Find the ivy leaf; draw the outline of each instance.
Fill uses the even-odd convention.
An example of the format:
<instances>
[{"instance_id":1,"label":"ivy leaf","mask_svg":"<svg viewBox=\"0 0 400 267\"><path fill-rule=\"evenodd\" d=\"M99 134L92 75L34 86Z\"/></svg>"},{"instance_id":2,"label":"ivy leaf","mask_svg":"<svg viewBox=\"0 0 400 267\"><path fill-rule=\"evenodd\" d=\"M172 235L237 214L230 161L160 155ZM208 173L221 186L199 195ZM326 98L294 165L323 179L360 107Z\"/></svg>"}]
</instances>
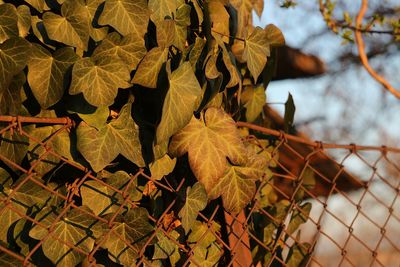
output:
<instances>
[{"instance_id":1,"label":"ivy leaf","mask_svg":"<svg viewBox=\"0 0 400 267\"><path fill-rule=\"evenodd\" d=\"M159 47L155 47L148 52L139 65L137 70L133 78L132 83L138 84L144 86L144 87L155 88L157 87L157 81L162 65L167 61L168 55L168 49L163 48Z\"/></svg>"},{"instance_id":2,"label":"ivy leaf","mask_svg":"<svg viewBox=\"0 0 400 267\"><path fill-rule=\"evenodd\" d=\"M86 5L82 6L86 9L87 15L87 20L89 25L90 35L90 36L93 40L98 41L102 40L107 36L108 32L108 27L95 28L93 25L93 21L97 21L97 14L99 6L103 3L104 3L104 0L86 0Z\"/></svg>"},{"instance_id":3,"label":"ivy leaf","mask_svg":"<svg viewBox=\"0 0 400 267\"><path fill-rule=\"evenodd\" d=\"M0 169L1 186L1 190L0 195L2 200L4 200L9 197L12 192L10 205L12 206L12 210L10 207L6 207L4 201L1 202L0 207L2 211L0 215L0 223L2 226L0 229L0 240L7 242L7 236L9 227L15 222L19 220L23 217L15 211L16 209L19 213L26 214L29 208L34 206L37 208L41 208L51 196L50 192L44 189L31 180L24 181L27 176L23 176L17 181L15 186L11 186L12 180L8 173L3 170L5 169ZM20 184L22 183L17 192L12 189ZM36 179L35 177L30 179Z\"/></svg>"},{"instance_id":4,"label":"ivy leaf","mask_svg":"<svg viewBox=\"0 0 400 267\"><path fill-rule=\"evenodd\" d=\"M292 95L289 93L287 101L285 103L284 123L284 129L286 133L291 133L293 129L293 125L295 112L296 108L294 103Z\"/></svg>"},{"instance_id":5,"label":"ivy leaf","mask_svg":"<svg viewBox=\"0 0 400 267\"><path fill-rule=\"evenodd\" d=\"M220 248L218 244L214 243L212 243L208 248L201 246L197 246L195 247L193 252L193 256L191 259L191 264L188 266L197 266L200 264L205 267L212 267L218 265L218 262L220 258L221 258L223 254L223 250Z\"/></svg>"},{"instance_id":6,"label":"ivy leaf","mask_svg":"<svg viewBox=\"0 0 400 267\"><path fill-rule=\"evenodd\" d=\"M147 7L147 0L137 0L133 1L127 0L106 0L105 3L104 9L99 18L98 23L101 25L109 25L116 29L119 33L123 35L127 35L131 33L134 33L142 39L147 31L147 27L149 19L149 11Z\"/></svg>"},{"instance_id":7,"label":"ivy leaf","mask_svg":"<svg viewBox=\"0 0 400 267\"><path fill-rule=\"evenodd\" d=\"M162 111L161 121L157 128L156 137L157 143L159 143L169 139L174 134L188 124L193 114L197 107L198 99L201 95L201 88L189 62L185 62L173 72L170 78L170 87L165 98Z\"/></svg>"},{"instance_id":8,"label":"ivy leaf","mask_svg":"<svg viewBox=\"0 0 400 267\"><path fill-rule=\"evenodd\" d=\"M26 78L24 72L20 72L20 73L14 76L11 82L8 87L4 88L2 92L0 89L0 115L11 115L15 116L19 114L19 111L21 107L22 102L21 97L21 90L26 81Z\"/></svg>"},{"instance_id":9,"label":"ivy leaf","mask_svg":"<svg viewBox=\"0 0 400 267\"><path fill-rule=\"evenodd\" d=\"M300 225L304 223L308 220L312 205L311 203L307 202L300 206L300 209L296 209L294 210L290 221L286 231L288 235L292 234L298 229Z\"/></svg>"},{"instance_id":10,"label":"ivy leaf","mask_svg":"<svg viewBox=\"0 0 400 267\"><path fill-rule=\"evenodd\" d=\"M86 213L78 209L74 209L68 212L61 219L57 221L57 217L59 216L59 211L46 207L39 213L37 215L35 219L41 222L46 228L40 225L36 225L30 230L29 235L31 237L38 240L45 240L42 245L43 252L54 264L62 266L74 266L81 262L86 256L74 250L68 245L65 243L73 244L73 245L86 253L90 253L94 246L95 239L101 235L105 228L105 226L100 222ZM80 207L88 212L91 211L85 207ZM48 228L52 227L52 231L49 232Z\"/></svg>"},{"instance_id":11,"label":"ivy leaf","mask_svg":"<svg viewBox=\"0 0 400 267\"><path fill-rule=\"evenodd\" d=\"M2 43L7 40L13 37L18 37L19 32L18 27L18 18L17 11L14 5L6 3L7 4L0 4L0 43Z\"/></svg>"},{"instance_id":12,"label":"ivy leaf","mask_svg":"<svg viewBox=\"0 0 400 267\"><path fill-rule=\"evenodd\" d=\"M28 62L28 82L35 97L43 109L46 109L55 104L61 99L64 93L64 77L68 69L74 62L78 60L78 57L72 48L63 48L56 50L53 55L46 49L39 45L34 44L32 48L32 53L29 61Z\"/></svg>"},{"instance_id":13,"label":"ivy leaf","mask_svg":"<svg viewBox=\"0 0 400 267\"><path fill-rule=\"evenodd\" d=\"M11 131L7 131L3 133L2 133L0 137L0 154L8 159L13 162L19 165L21 163L25 156L28 150L29 141L28 137L19 134L15 132L11 134ZM15 168L11 165L7 164L8 165L12 168Z\"/></svg>"},{"instance_id":14,"label":"ivy leaf","mask_svg":"<svg viewBox=\"0 0 400 267\"><path fill-rule=\"evenodd\" d=\"M270 45L275 46L281 46L285 44L285 39L280 29L276 27L276 26L272 24L268 24L265 28L264 31L266 32Z\"/></svg>"},{"instance_id":15,"label":"ivy leaf","mask_svg":"<svg viewBox=\"0 0 400 267\"><path fill-rule=\"evenodd\" d=\"M21 261L18 259L6 253L2 252L0 254L0 266L9 267L20 267L21 265Z\"/></svg>"},{"instance_id":16,"label":"ivy leaf","mask_svg":"<svg viewBox=\"0 0 400 267\"><path fill-rule=\"evenodd\" d=\"M2 66L0 69L0 94L8 87L14 76L20 73L25 67L30 55L30 48L31 46L29 42L22 38L10 38L0 45L0 66Z\"/></svg>"},{"instance_id":17,"label":"ivy leaf","mask_svg":"<svg viewBox=\"0 0 400 267\"><path fill-rule=\"evenodd\" d=\"M49 8L46 3L46 1L40 0L26 0L24 1L28 3L38 11L41 13L46 10L49 10Z\"/></svg>"},{"instance_id":18,"label":"ivy leaf","mask_svg":"<svg viewBox=\"0 0 400 267\"><path fill-rule=\"evenodd\" d=\"M50 12L46 12L43 16L43 23L49 38L56 41L63 43L67 45L75 47L84 51L88 50L87 49L89 38L89 25L87 22L87 13L78 7L83 3L79 3L83 0L67 0L63 5L61 9L61 16L57 14Z\"/></svg>"},{"instance_id":19,"label":"ivy leaf","mask_svg":"<svg viewBox=\"0 0 400 267\"><path fill-rule=\"evenodd\" d=\"M160 180L165 176L171 173L175 167L177 159L175 158L171 159L171 157L167 154L164 155L164 156L157 160L151 163L149 166L151 174L151 178L155 179L156 180Z\"/></svg>"},{"instance_id":20,"label":"ivy leaf","mask_svg":"<svg viewBox=\"0 0 400 267\"><path fill-rule=\"evenodd\" d=\"M235 166L228 164L223 176L219 180L217 184L213 187L211 193L209 194L211 199L212 199L222 196L224 208L228 211L235 214L239 213L252 199L256 190L256 186L255 182L263 177L267 165L267 161L265 157L254 154L250 151L247 152L248 157L246 163L241 166Z\"/></svg>"},{"instance_id":21,"label":"ivy leaf","mask_svg":"<svg viewBox=\"0 0 400 267\"><path fill-rule=\"evenodd\" d=\"M286 266L291 267L296 267L301 266L299 267L307 266L305 265L307 262L307 258L311 255L308 251L311 247L312 246L308 243L302 243L300 244L296 243L292 245L290 249L287 257Z\"/></svg>"},{"instance_id":22,"label":"ivy leaf","mask_svg":"<svg viewBox=\"0 0 400 267\"><path fill-rule=\"evenodd\" d=\"M179 235L178 231L173 230L169 233L170 237L169 237L165 235L162 231L158 231L157 234L158 242L155 244L154 249L154 254L152 259L165 259L169 258L172 266L175 266L180 257L179 250L179 246L174 242L171 239L171 236L173 239L178 241Z\"/></svg>"},{"instance_id":23,"label":"ivy leaf","mask_svg":"<svg viewBox=\"0 0 400 267\"><path fill-rule=\"evenodd\" d=\"M246 109L246 118L248 122L252 122L255 121L262 111L264 106L266 102L266 97L265 93L264 88L263 86L258 86L254 88L250 87L247 87L245 91L242 93L241 100L244 105Z\"/></svg>"},{"instance_id":24,"label":"ivy leaf","mask_svg":"<svg viewBox=\"0 0 400 267\"><path fill-rule=\"evenodd\" d=\"M90 164L95 172L102 170L105 167L121 153L126 158L139 166L144 166L144 162L142 157L141 148L138 131L138 127L133 120L130 114L131 108L131 104L126 104L121 110L119 117L98 130L83 123L78 126L77 133L78 138L77 147L84 157Z\"/></svg>"},{"instance_id":25,"label":"ivy leaf","mask_svg":"<svg viewBox=\"0 0 400 267\"><path fill-rule=\"evenodd\" d=\"M98 130L107 124L106 123L106 122L109 116L110 112L109 108L105 106L97 108L93 113L84 113L81 111L82 113L77 113L79 117L89 125L97 129Z\"/></svg>"},{"instance_id":26,"label":"ivy leaf","mask_svg":"<svg viewBox=\"0 0 400 267\"><path fill-rule=\"evenodd\" d=\"M176 13L176 9L180 6L186 2L183 0L149 0L148 6L150 10L151 14L150 17L153 22L158 26L159 26L162 21L168 16L173 17L172 15Z\"/></svg>"},{"instance_id":27,"label":"ivy leaf","mask_svg":"<svg viewBox=\"0 0 400 267\"><path fill-rule=\"evenodd\" d=\"M175 33L176 35L175 28L175 21L171 19L165 19L159 23L159 25L157 28L157 42L158 46L163 48L167 48L173 44L175 39Z\"/></svg>"},{"instance_id":28,"label":"ivy leaf","mask_svg":"<svg viewBox=\"0 0 400 267\"><path fill-rule=\"evenodd\" d=\"M204 185L207 192L210 193L213 188L218 182L220 178L223 174L227 165L226 156L233 162L237 164L245 161L245 149L242 143L237 129L235 123L232 118L221 109L213 108L209 108L198 120L193 116L189 124L175 135L172 139L169 149L173 155L180 156L187 152L189 156L189 163L192 170L198 180Z\"/></svg>"},{"instance_id":29,"label":"ivy leaf","mask_svg":"<svg viewBox=\"0 0 400 267\"><path fill-rule=\"evenodd\" d=\"M86 100L92 105L97 107L104 106L109 106L113 103L118 92L118 88L127 88L131 86L129 82L130 78L130 72L127 65L115 56L106 56L104 57L87 57L79 60L74 64L72 72L72 79L69 93L73 95L78 94L82 92Z\"/></svg>"},{"instance_id":30,"label":"ivy leaf","mask_svg":"<svg viewBox=\"0 0 400 267\"><path fill-rule=\"evenodd\" d=\"M189 61L191 64L193 69L196 69L196 65L198 61L205 46L206 42L204 39L197 37L196 36L195 43L189 54ZM196 0L195 2L197 2Z\"/></svg>"},{"instance_id":31,"label":"ivy leaf","mask_svg":"<svg viewBox=\"0 0 400 267\"><path fill-rule=\"evenodd\" d=\"M31 142L29 146L28 158L31 164L35 164L34 170L38 173L44 175L62 161L57 157L47 152L47 149L52 149L55 153L68 159L72 159L71 151L71 142L70 137L68 132L60 126L46 126L44 127L35 128L31 133L31 136L40 141L46 144L46 148L35 142ZM34 162L39 159L40 157L40 162L37 164ZM47 154L43 156L46 152Z\"/></svg>"},{"instance_id":32,"label":"ivy leaf","mask_svg":"<svg viewBox=\"0 0 400 267\"><path fill-rule=\"evenodd\" d=\"M146 54L147 50L146 51L145 43L143 38L139 38L134 34L129 34L123 37L121 37L117 32L112 32L102 41L100 45L96 47L95 51L93 52L93 56L99 57L103 57L111 55L119 57L123 62L129 66L129 70L134 70L142 59Z\"/></svg>"},{"instance_id":33,"label":"ivy leaf","mask_svg":"<svg viewBox=\"0 0 400 267\"><path fill-rule=\"evenodd\" d=\"M188 187L186 193L186 200L185 204L180 211L178 215L182 220L182 225L184 229L186 234L188 233L196 219L199 211L203 210L207 204L207 193L204 187L201 183L195 183L192 188Z\"/></svg>"},{"instance_id":34,"label":"ivy leaf","mask_svg":"<svg viewBox=\"0 0 400 267\"><path fill-rule=\"evenodd\" d=\"M17 7L18 24L17 22L20 38L21 37L25 37L28 35L31 25L31 15L29 7L25 5L21 5Z\"/></svg>"},{"instance_id":35,"label":"ivy leaf","mask_svg":"<svg viewBox=\"0 0 400 267\"><path fill-rule=\"evenodd\" d=\"M195 221L193 224L191 233L189 235L187 241L191 244L193 244L197 246L208 247L214 242L216 241L216 237L213 232L219 232L221 227L214 221L210 227L212 229L209 229L208 225L205 223L199 221Z\"/></svg>"},{"instance_id":36,"label":"ivy leaf","mask_svg":"<svg viewBox=\"0 0 400 267\"><path fill-rule=\"evenodd\" d=\"M104 236L100 243L103 248L108 250L109 257L115 262L125 266L131 266L139 256L138 253L146 243L151 234L154 230L154 227L149 223L148 218L149 215L146 209L142 208L135 208L122 215L118 215L115 220L112 228L108 234ZM127 247L126 243L132 244Z\"/></svg>"},{"instance_id":37,"label":"ivy leaf","mask_svg":"<svg viewBox=\"0 0 400 267\"><path fill-rule=\"evenodd\" d=\"M267 57L270 56L270 50L268 36L266 32L260 27L256 27L251 34L249 34L245 40L245 45L243 57L247 61L247 65L254 79L255 83L267 62Z\"/></svg>"},{"instance_id":38,"label":"ivy leaf","mask_svg":"<svg viewBox=\"0 0 400 267\"><path fill-rule=\"evenodd\" d=\"M229 38L226 36L230 36L229 25L229 21L230 17L229 14L225 8L225 6L219 1L210 1L212 2L208 2L208 9L212 25L212 30L213 32L221 35L224 42L229 43Z\"/></svg>"},{"instance_id":39,"label":"ivy leaf","mask_svg":"<svg viewBox=\"0 0 400 267\"><path fill-rule=\"evenodd\" d=\"M84 183L80 189L82 200L82 204L89 207L97 215L104 215L113 212L117 211L119 207L124 203L124 197L118 192L113 190L112 188L115 188L121 191L126 191L131 201L138 201L142 198L142 193L136 189L137 185L137 181L136 179L132 182L129 181L134 178L131 178L125 171L119 171L106 177L104 181L106 184L99 183L98 181L88 181ZM126 189L126 185L130 185L128 189Z\"/></svg>"}]
</instances>

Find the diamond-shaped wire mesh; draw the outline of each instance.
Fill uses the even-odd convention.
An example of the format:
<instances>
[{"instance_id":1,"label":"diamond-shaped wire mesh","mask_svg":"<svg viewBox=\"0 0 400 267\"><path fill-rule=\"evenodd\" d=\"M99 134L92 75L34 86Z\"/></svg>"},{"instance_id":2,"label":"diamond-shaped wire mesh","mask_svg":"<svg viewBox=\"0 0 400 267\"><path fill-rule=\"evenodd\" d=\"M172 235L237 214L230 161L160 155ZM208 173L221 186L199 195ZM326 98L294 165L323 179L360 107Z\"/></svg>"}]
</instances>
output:
<instances>
[{"instance_id":1,"label":"diamond-shaped wire mesh","mask_svg":"<svg viewBox=\"0 0 400 267\"><path fill-rule=\"evenodd\" d=\"M184 199L182 192L186 179L178 181L166 176L160 180L153 179L146 169L129 169L129 177L125 183L106 183L102 177L93 173L78 162L72 161L60 155L52 141L57 135L70 134L73 122L65 118L55 119L16 117L2 117L0 161L2 169L0 209L0 236L0 266L50 266L57 264L64 266L83 261L86 266L112 266L116 264L126 265L162 266L166 263L179 266L400 266L400 149L385 147L368 147L353 145L323 144L269 130L271 149L271 178L257 181L257 192L248 206L238 214L231 214L225 210L220 199L210 202L204 210L198 213L196 231L186 234L180 230L181 221L177 215ZM57 127L49 136L33 136L28 133L29 125ZM82 196L93 191L99 193L88 208ZM96 203L109 203L111 213L96 212ZM48 257L53 250L69 255L56 259ZM28 152L24 158L16 157L18 149L24 149ZM41 172L50 166L51 170L44 177ZM144 195L145 200L136 198L137 191ZM64 238L74 230L74 238ZM128 216L127 210L135 210Z\"/></svg>"}]
</instances>

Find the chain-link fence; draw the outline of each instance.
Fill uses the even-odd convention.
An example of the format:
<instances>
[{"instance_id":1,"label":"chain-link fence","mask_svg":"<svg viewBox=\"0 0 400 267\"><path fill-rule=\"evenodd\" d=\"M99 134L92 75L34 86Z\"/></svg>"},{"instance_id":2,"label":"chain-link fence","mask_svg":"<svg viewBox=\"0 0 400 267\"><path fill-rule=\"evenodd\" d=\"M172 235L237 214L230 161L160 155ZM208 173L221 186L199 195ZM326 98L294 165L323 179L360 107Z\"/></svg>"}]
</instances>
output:
<instances>
[{"instance_id":1,"label":"chain-link fence","mask_svg":"<svg viewBox=\"0 0 400 267\"><path fill-rule=\"evenodd\" d=\"M159 179L154 178L147 169L138 169L128 164L125 172L112 172L113 166L109 166L110 173L93 173L82 163L65 157L59 144L64 135L74 140L73 122L65 117L56 119L1 116L0 147L1 172L0 233L0 266L74 266L78 264L82 266L169 266L400 266L400 149L385 147L366 147L354 145L337 145L311 141L299 136L293 136L264 128L252 129L264 134L268 141L267 148L270 153L271 178L257 180L257 191L249 205L240 214L231 214L225 211L220 199L209 202L206 208L199 212L190 232L183 231L179 214L187 198L184 185L190 184L189 179L176 180L167 175ZM32 134L30 126L42 129Z\"/></svg>"}]
</instances>

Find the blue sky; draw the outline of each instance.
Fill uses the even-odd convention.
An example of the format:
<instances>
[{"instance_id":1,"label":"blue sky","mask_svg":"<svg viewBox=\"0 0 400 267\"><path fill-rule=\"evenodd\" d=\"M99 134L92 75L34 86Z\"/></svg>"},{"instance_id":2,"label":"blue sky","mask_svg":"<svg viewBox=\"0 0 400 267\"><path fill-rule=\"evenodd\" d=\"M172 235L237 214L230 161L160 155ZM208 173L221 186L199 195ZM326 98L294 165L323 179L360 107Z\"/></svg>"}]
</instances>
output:
<instances>
[{"instance_id":1,"label":"blue sky","mask_svg":"<svg viewBox=\"0 0 400 267\"><path fill-rule=\"evenodd\" d=\"M312 138L323 141L377 145L400 145L398 136L400 132L400 101L389 94L384 94L379 84L371 78L363 68L348 68L337 74L336 79L328 75L319 78L290 80L275 82L271 83L267 89L267 103L285 102L289 91L293 95L296 106L295 124L313 117L320 116L326 117L324 121L316 121L307 128L301 128L301 130L308 132ZM323 38L309 38L314 34L318 33L326 26L318 10L318 5L316 1L298 1L299 5L295 8L289 9L283 9L278 7L277 1L266 0L263 14L260 20L254 13L255 20L254 24L263 27L270 23L275 24L283 31L287 44L318 56L332 69L330 63L341 50L345 48L340 37L333 34L324 35ZM383 63L381 58L371 62L375 66L385 65L386 75L395 87L400 88L400 75L396 75L400 67L400 56L387 59ZM335 131L338 125L347 125L350 131L345 136ZM272 105L283 114L284 105ZM326 95L324 89L329 85L333 88ZM344 109L348 115L344 121L343 116ZM392 138L383 138L383 134L388 134Z\"/></svg>"}]
</instances>

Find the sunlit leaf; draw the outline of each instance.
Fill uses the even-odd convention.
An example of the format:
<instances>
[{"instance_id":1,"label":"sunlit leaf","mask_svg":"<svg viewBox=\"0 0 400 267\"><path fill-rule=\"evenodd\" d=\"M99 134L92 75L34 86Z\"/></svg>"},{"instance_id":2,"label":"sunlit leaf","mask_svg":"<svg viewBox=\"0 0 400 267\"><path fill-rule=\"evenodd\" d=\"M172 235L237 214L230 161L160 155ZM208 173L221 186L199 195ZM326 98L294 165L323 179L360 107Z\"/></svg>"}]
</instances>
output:
<instances>
[{"instance_id":1,"label":"sunlit leaf","mask_svg":"<svg viewBox=\"0 0 400 267\"><path fill-rule=\"evenodd\" d=\"M157 84L158 76L162 66L166 62L168 55L168 49L157 47L149 51L139 65L137 70L133 78L132 82L146 87L152 88L156 88Z\"/></svg>"},{"instance_id":2,"label":"sunlit leaf","mask_svg":"<svg viewBox=\"0 0 400 267\"><path fill-rule=\"evenodd\" d=\"M187 152L189 156L189 163L192 170L197 178L205 187L209 194L222 176L227 166L226 156L233 162L237 164L245 161L245 149L242 143L234 121L230 116L220 109L214 108L209 108L199 120L193 117L187 126L173 136L170 146L170 152L174 155L181 156Z\"/></svg>"},{"instance_id":3,"label":"sunlit leaf","mask_svg":"<svg viewBox=\"0 0 400 267\"><path fill-rule=\"evenodd\" d=\"M49 10L49 8L46 3L46 1L42 0L26 0L24 1L28 3L33 7L37 10L37 11L42 12L45 10Z\"/></svg>"},{"instance_id":4,"label":"sunlit leaf","mask_svg":"<svg viewBox=\"0 0 400 267\"><path fill-rule=\"evenodd\" d=\"M208 10L212 24L212 31L215 33L220 34L223 41L228 43L229 41L228 35L229 36L230 36L229 25L229 21L230 17L222 2L218 1L211 1L209 2L208 3Z\"/></svg>"},{"instance_id":5,"label":"sunlit leaf","mask_svg":"<svg viewBox=\"0 0 400 267\"><path fill-rule=\"evenodd\" d=\"M176 164L177 159L175 158L171 159L171 157L167 154L150 164L149 166L151 174L151 177L156 180L160 180L161 179L172 172Z\"/></svg>"},{"instance_id":6,"label":"sunlit leaf","mask_svg":"<svg viewBox=\"0 0 400 267\"><path fill-rule=\"evenodd\" d=\"M307 221L309 217L312 206L312 204L308 202L300 206L299 209L294 209L292 216L286 231L288 235L290 235L294 233L299 227L299 226Z\"/></svg>"},{"instance_id":7,"label":"sunlit leaf","mask_svg":"<svg viewBox=\"0 0 400 267\"><path fill-rule=\"evenodd\" d=\"M45 109L57 103L62 97L64 93L65 87L64 77L68 69L78 58L73 49L71 48L62 48L55 51L53 55L46 49L36 44L32 46L32 51L30 59L28 62L28 82L35 97L43 109Z\"/></svg>"},{"instance_id":8,"label":"sunlit leaf","mask_svg":"<svg viewBox=\"0 0 400 267\"><path fill-rule=\"evenodd\" d=\"M151 14L150 19L158 26L163 21L166 16L173 17L173 14L176 14L176 9L181 5L185 3L185 1L183 0L149 0L148 6L150 10Z\"/></svg>"},{"instance_id":9,"label":"sunlit leaf","mask_svg":"<svg viewBox=\"0 0 400 267\"><path fill-rule=\"evenodd\" d=\"M103 2L104 4L104 0L85 0L86 4L84 7L85 7L87 14L87 20L89 24L90 35L93 40L98 41L103 40L107 35L108 31L108 27L103 27L99 28L93 26L93 22L98 19L97 18L97 14L99 7Z\"/></svg>"},{"instance_id":10,"label":"sunlit leaf","mask_svg":"<svg viewBox=\"0 0 400 267\"><path fill-rule=\"evenodd\" d=\"M111 105L118 93L118 88L127 88L131 85L128 81L130 80L130 72L127 65L116 56L101 56L97 57L88 57L81 59L74 64L72 72L72 79L69 93L73 95L82 93L87 101L91 104L98 107Z\"/></svg>"},{"instance_id":11,"label":"sunlit leaf","mask_svg":"<svg viewBox=\"0 0 400 267\"><path fill-rule=\"evenodd\" d=\"M121 37L118 33L112 32L103 40L99 46L97 46L93 54L94 56L103 57L112 55L114 56L118 56L123 62L129 66L129 70L134 70L145 55L147 51L145 45L143 38L139 38L134 34L129 34L125 36Z\"/></svg>"},{"instance_id":12,"label":"sunlit leaf","mask_svg":"<svg viewBox=\"0 0 400 267\"><path fill-rule=\"evenodd\" d=\"M203 210L207 204L207 193L204 187L201 183L195 183L192 188L188 187L186 193L186 200L185 204L180 211L178 215L182 220L182 225L184 229L186 234L188 233L196 219L199 211Z\"/></svg>"},{"instance_id":13,"label":"sunlit leaf","mask_svg":"<svg viewBox=\"0 0 400 267\"><path fill-rule=\"evenodd\" d=\"M69 134L66 129L62 129L62 126L53 125L55 126L48 126L36 128L31 132L31 136L37 140L46 144L46 147L44 147L39 144L35 142L31 141L29 147L28 158L31 164L35 166L34 169L37 173L41 174L45 174L53 168L60 163L61 159L54 155L47 152L48 148L49 149L61 156L71 160L72 159L71 150L71 142ZM40 158L40 163L35 162Z\"/></svg>"},{"instance_id":14,"label":"sunlit leaf","mask_svg":"<svg viewBox=\"0 0 400 267\"><path fill-rule=\"evenodd\" d=\"M104 236L100 243L102 247L108 250L108 254L111 260L125 266L133 266L138 256L139 251L148 240L155 228L149 223L147 210L143 208L135 208L122 215L118 215L115 219L113 227L108 234ZM126 243L132 245L127 247ZM154 238L153 241L157 241Z\"/></svg>"},{"instance_id":15,"label":"sunlit leaf","mask_svg":"<svg viewBox=\"0 0 400 267\"><path fill-rule=\"evenodd\" d=\"M97 215L104 215L112 212L116 212L123 203L124 199L121 193L114 190L114 188L120 191L126 191L126 195L129 196L131 201L137 201L141 199L142 195L136 188L137 184L137 180L136 179L132 182L129 181L134 178L131 178L125 171L119 171L105 178L104 184L99 182L95 180L85 182L80 189L82 200L83 205L87 206ZM128 186L129 184L129 188L125 188Z\"/></svg>"},{"instance_id":16,"label":"sunlit leaf","mask_svg":"<svg viewBox=\"0 0 400 267\"><path fill-rule=\"evenodd\" d=\"M89 39L89 25L87 22L87 14L83 8L79 8L83 5L83 0L67 0L63 5L61 9L61 16L57 14L50 12L46 12L43 16L43 23L49 38L51 39L80 49L86 51Z\"/></svg>"},{"instance_id":17,"label":"sunlit leaf","mask_svg":"<svg viewBox=\"0 0 400 267\"><path fill-rule=\"evenodd\" d=\"M0 4L0 43L2 43L7 40L13 37L18 37L19 33L18 26L18 18L17 11L14 5L6 3L7 4Z\"/></svg>"},{"instance_id":18,"label":"sunlit leaf","mask_svg":"<svg viewBox=\"0 0 400 267\"><path fill-rule=\"evenodd\" d=\"M257 81L258 77L262 71L267 61L267 57L270 56L270 44L267 33L260 27L256 27L251 34L248 35L246 39L243 57L247 62L247 65L255 81Z\"/></svg>"},{"instance_id":19,"label":"sunlit leaf","mask_svg":"<svg viewBox=\"0 0 400 267\"><path fill-rule=\"evenodd\" d=\"M119 33L123 35L127 35L133 33L142 38L146 32L149 19L149 11L147 7L147 0L137 0L133 1L127 0L106 0L105 3L104 9L100 16L98 21L100 25L109 25L116 29Z\"/></svg>"},{"instance_id":20,"label":"sunlit leaf","mask_svg":"<svg viewBox=\"0 0 400 267\"><path fill-rule=\"evenodd\" d=\"M266 96L265 91L263 86L259 86L254 88L250 87L247 87L245 91L242 93L241 100L244 105L246 109L246 118L248 122L252 122L256 120L257 118L261 113L266 102Z\"/></svg>"},{"instance_id":21,"label":"sunlit leaf","mask_svg":"<svg viewBox=\"0 0 400 267\"><path fill-rule=\"evenodd\" d=\"M219 232L221 226L214 221L210 226L210 229L206 222L204 223L199 221L195 221L192 226L192 230L188 237L187 241L191 244L198 246L207 247L211 245L212 243L216 241L216 237L214 233L215 232Z\"/></svg>"},{"instance_id":22,"label":"sunlit leaf","mask_svg":"<svg viewBox=\"0 0 400 267\"><path fill-rule=\"evenodd\" d=\"M78 138L77 147L78 149L90 164L94 171L98 172L105 167L120 154L137 165L144 166L144 163L141 152L141 147L138 134L138 127L133 120L130 114L131 109L131 105L127 104L122 109L118 118L107 124L98 130L97 129L82 123L78 126L77 133Z\"/></svg>"},{"instance_id":23,"label":"sunlit leaf","mask_svg":"<svg viewBox=\"0 0 400 267\"><path fill-rule=\"evenodd\" d=\"M212 243L208 248L203 246L197 246L195 247L193 252L193 256L191 259L191 264L188 266L197 266L200 264L205 267L212 267L218 265L218 260L222 257L223 253L223 251L218 244L214 243Z\"/></svg>"},{"instance_id":24,"label":"sunlit leaf","mask_svg":"<svg viewBox=\"0 0 400 267\"><path fill-rule=\"evenodd\" d=\"M30 43L22 38L10 38L0 45L0 93L6 88L8 87L14 76L20 73L25 67L30 55Z\"/></svg>"},{"instance_id":25,"label":"sunlit leaf","mask_svg":"<svg viewBox=\"0 0 400 267\"><path fill-rule=\"evenodd\" d=\"M300 243L302 244L295 243L291 247L287 257L286 266L291 267L302 267L306 266L307 262L307 258L310 256L310 252L308 252L311 247L311 245L307 243Z\"/></svg>"},{"instance_id":26,"label":"sunlit leaf","mask_svg":"<svg viewBox=\"0 0 400 267\"><path fill-rule=\"evenodd\" d=\"M266 32L270 45L275 46L281 46L285 44L285 40L283 35L280 29L276 27L276 26L272 24L268 24L265 28L264 31Z\"/></svg>"},{"instance_id":27,"label":"sunlit leaf","mask_svg":"<svg viewBox=\"0 0 400 267\"><path fill-rule=\"evenodd\" d=\"M172 74L170 78L170 86L164 101L161 120L160 124L158 126L156 136L158 142L162 142L170 138L174 134L188 124L193 115L193 113L197 108L198 101L197 101L201 94L201 88L189 62L185 62L176 70Z\"/></svg>"},{"instance_id":28,"label":"sunlit leaf","mask_svg":"<svg viewBox=\"0 0 400 267\"><path fill-rule=\"evenodd\" d=\"M189 54L189 61L191 64L193 69L195 70L196 65L198 61L205 46L206 42L204 39L197 37L196 38L195 43Z\"/></svg>"},{"instance_id":29,"label":"sunlit leaf","mask_svg":"<svg viewBox=\"0 0 400 267\"><path fill-rule=\"evenodd\" d=\"M28 35L31 25L31 15L29 7L25 5L21 5L17 7L18 24L19 34L20 37L25 37Z\"/></svg>"},{"instance_id":30,"label":"sunlit leaf","mask_svg":"<svg viewBox=\"0 0 400 267\"><path fill-rule=\"evenodd\" d=\"M74 266L81 262L86 256L73 249L65 243L71 244L86 253L90 253L94 246L95 239L101 235L105 226L100 222L86 213L78 209L74 209L68 212L57 221L60 211L45 207L36 217L36 220L40 221L43 226L39 225L35 225L29 232L30 237L39 240L45 239L42 245L43 252L53 263L62 266ZM90 213L88 208L83 207L87 212ZM49 227L52 227L52 231L49 232Z\"/></svg>"},{"instance_id":31,"label":"sunlit leaf","mask_svg":"<svg viewBox=\"0 0 400 267\"><path fill-rule=\"evenodd\" d=\"M162 231L158 231L157 234L158 242L154 245L155 249L154 252L153 259L165 259L169 258L172 266L176 266L175 265L177 261L180 257L179 250L179 246L174 242L170 239L177 240L179 237L179 233L174 230L169 233L169 236L166 236Z\"/></svg>"}]
</instances>

